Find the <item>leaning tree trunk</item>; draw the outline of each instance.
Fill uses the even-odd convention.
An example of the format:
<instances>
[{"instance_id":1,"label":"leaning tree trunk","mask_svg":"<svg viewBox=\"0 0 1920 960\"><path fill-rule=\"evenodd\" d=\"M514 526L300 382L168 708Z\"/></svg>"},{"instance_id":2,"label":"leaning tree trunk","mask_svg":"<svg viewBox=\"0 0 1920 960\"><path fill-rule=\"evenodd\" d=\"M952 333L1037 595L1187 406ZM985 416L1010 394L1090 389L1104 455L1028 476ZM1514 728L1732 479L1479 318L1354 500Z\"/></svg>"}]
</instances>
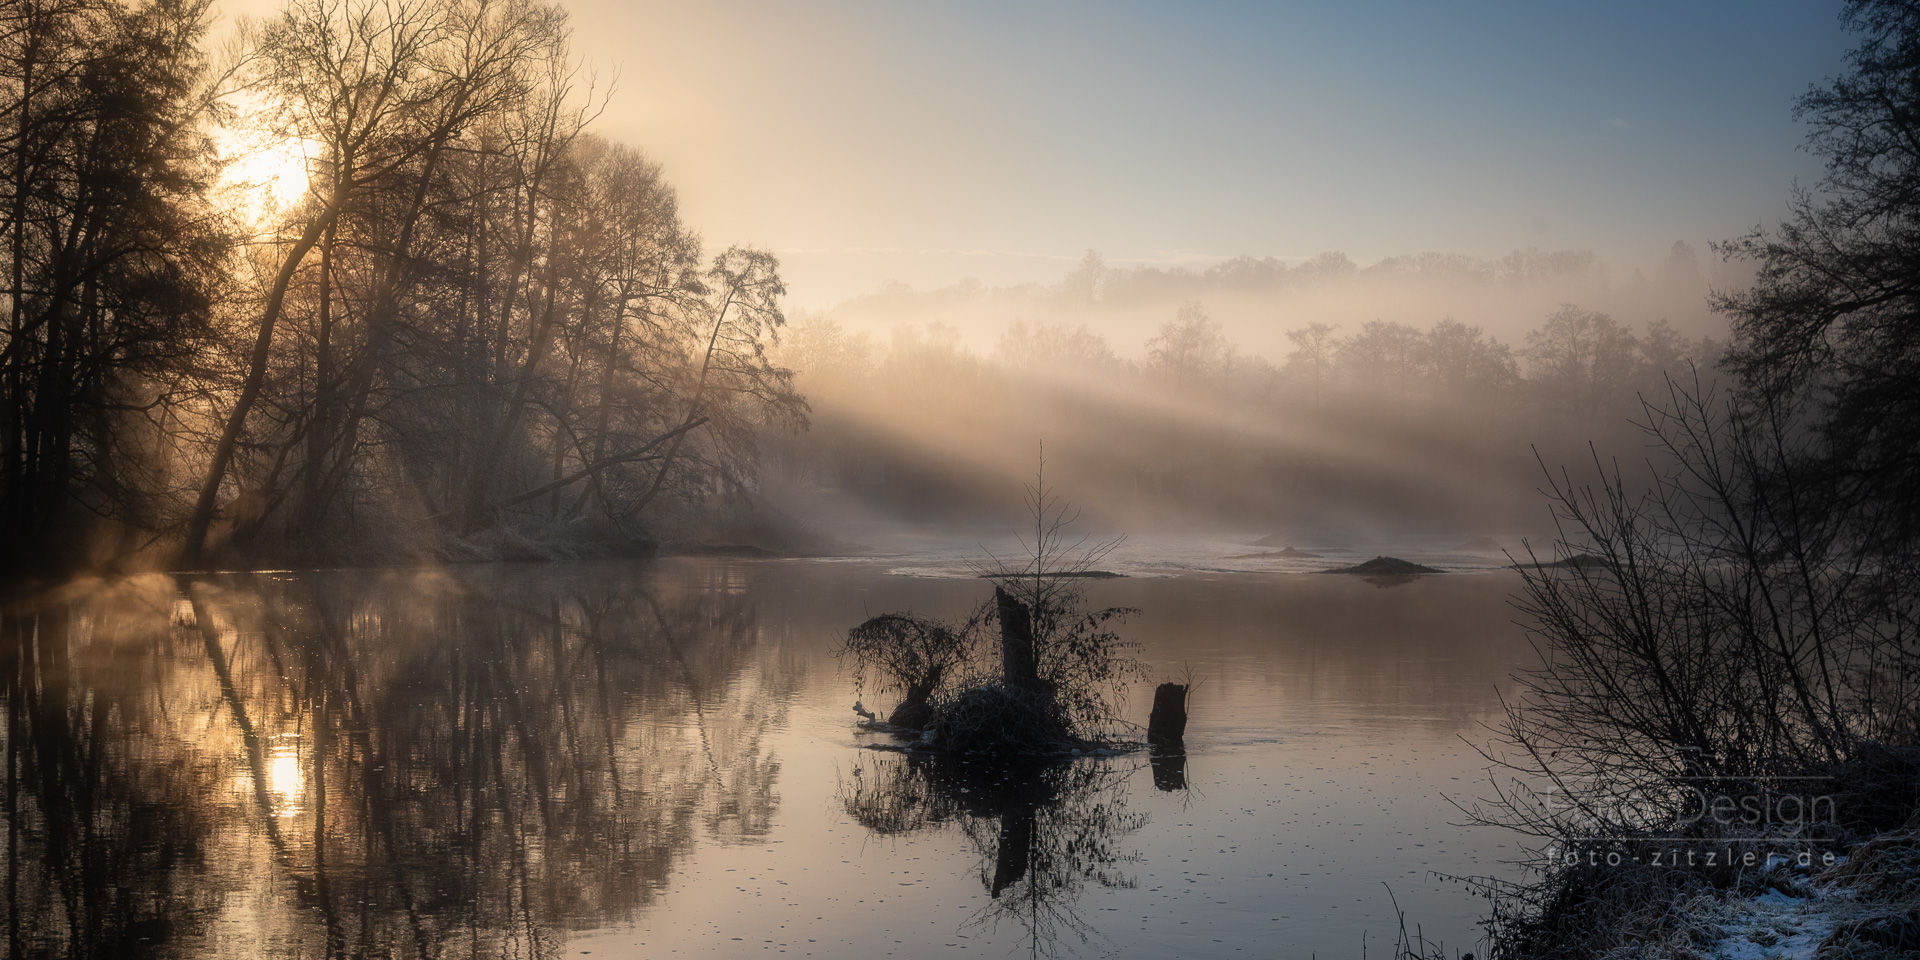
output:
<instances>
[{"instance_id":1,"label":"leaning tree trunk","mask_svg":"<svg viewBox=\"0 0 1920 960\"><path fill-rule=\"evenodd\" d=\"M183 566L197 566L214 516L218 492L225 478L248 414L262 392L276 324L281 315L291 281L308 252L319 242L344 205L351 181L345 173L337 177L328 204L308 225L284 258L275 276L262 312L245 379L214 450L190 517L180 555Z\"/></svg>"}]
</instances>

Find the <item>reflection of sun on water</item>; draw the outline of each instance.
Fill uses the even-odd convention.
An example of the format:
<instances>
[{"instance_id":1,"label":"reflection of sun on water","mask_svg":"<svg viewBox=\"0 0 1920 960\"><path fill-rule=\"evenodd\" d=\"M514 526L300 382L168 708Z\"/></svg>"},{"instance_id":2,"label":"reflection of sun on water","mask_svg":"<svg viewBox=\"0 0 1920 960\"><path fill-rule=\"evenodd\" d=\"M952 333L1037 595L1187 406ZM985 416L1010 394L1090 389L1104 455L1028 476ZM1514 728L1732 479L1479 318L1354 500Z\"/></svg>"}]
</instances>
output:
<instances>
[{"instance_id":1,"label":"reflection of sun on water","mask_svg":"<svg viewBox=\"0 0 1920 960\"><path fill-rule=\"evenodd\" d=\"M267 762L267 779L276 815L283 817L291 816L298 812L298 803L304 785L304 781L299 754L299 742L296 738L288 737L280 740L272 749Z\"/></svg>"},{"instance_id":2,"label":"reflection of sun on water","mask_svg":"<svg viewBox=\"0 0 1920 960\"><path fill-rule=\"evenodd\" d=\"M300 738L290 734L271 739L264 758L264 777L266 788L266 802L271 805L273 814L280 818L292 817L301 812L300 802L306 784L300 753ZM246 803L255 803L257 799L251 774L244 767L234 781L234 791L244 797Z\"/></svg>"}]
</instances>

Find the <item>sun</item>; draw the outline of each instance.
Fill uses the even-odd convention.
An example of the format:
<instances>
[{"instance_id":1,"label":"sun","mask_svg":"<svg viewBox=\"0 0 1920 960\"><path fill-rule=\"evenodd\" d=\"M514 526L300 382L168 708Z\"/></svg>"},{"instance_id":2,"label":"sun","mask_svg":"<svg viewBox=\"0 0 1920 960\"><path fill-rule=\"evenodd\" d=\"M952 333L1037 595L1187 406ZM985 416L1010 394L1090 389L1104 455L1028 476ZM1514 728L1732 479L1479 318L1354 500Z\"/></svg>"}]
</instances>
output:
<instances>
[{"instance_id":1,"label":"sun","mask_svg":"<svg viewBox=\"0 0 1920 960\"><path fill-rule=\"evenodd\" d=\"M257 231L269 231L286 211L300 203L311 189L311 174L317 155L316 144L303 138L278 135L258 129L230 127L216 131L215 140L221 163L217 191L236 221Z\"/></svg>"}]
</instances>

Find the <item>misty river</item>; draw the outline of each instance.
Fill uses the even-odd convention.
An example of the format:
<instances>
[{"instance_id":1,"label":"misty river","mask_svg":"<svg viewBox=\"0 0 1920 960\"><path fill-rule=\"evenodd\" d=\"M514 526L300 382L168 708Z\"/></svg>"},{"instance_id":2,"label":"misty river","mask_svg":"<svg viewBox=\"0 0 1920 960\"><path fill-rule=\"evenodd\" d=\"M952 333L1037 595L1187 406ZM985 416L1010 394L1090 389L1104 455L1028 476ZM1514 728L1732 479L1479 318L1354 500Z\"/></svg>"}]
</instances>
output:
<instances>
[{"instance_id":1,"label":"misty river","mask_svg":"<svg viewBox=\"0 0 1920 960\"><path fill-rule=\"evenodd\" d=\"M1189 669L1198 677L1184 762L1139 754L1028 766L971 765L866 749L885 737L857 728L851 679L833 653L846 628L885 610L959 616L991 593L956 563L965 543L877 559L660 561L228 574L83 583L1 622L18 657L7 672L6 903L10 955L217 957L514 957L1075 955L1361 957L1387 955L1402 912L1429 937L1470 951L1485 904L1459 876L1519 877L1520 837L1464 822L1455 804L1488 794L1487 762L1477 754L1512 675L1534 659L1506 601L1521 583L1499 557L1404 553L1456 572L1393 582L1305 574L1317 564L1230 555L1230 543L1132 541L1113 561L1132 576L1089 584L1093 603L1141 608L1125 628L1158 682ZM1127 707L1144 724L1152 690L1135 687Z\"/></svg>"}]
</instances>

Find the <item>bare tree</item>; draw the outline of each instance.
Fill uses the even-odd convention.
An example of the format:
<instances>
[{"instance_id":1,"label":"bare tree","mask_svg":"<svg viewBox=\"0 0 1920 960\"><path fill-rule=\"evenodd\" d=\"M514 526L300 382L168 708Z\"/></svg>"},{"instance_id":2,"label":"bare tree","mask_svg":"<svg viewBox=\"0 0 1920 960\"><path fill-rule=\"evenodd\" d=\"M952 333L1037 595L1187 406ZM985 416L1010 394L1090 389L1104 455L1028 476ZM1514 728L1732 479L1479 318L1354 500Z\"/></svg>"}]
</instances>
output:
<instances>
[{"instance_id":1,"label":"bare tree","mask_svg":"<svg viewBox=\"0 0 1920 960\"><path fill-rule=\"evenodd\" d=\"M323 152L312 173L314 196L299 212L267 287L239 389L226 413L186 527L180 554L188 564L198 563L244 426L265 385L275 334L294 277L309 253L327 236L355 192L387 175L432 146L419 139L400 135L409 120L428 107L436 90L421 78L429 73L432 48L449 36L445 7L385 0L302 0L287 7L276 20L252 25L248 91L269 99L279 133L318 142Z\"/></svg>"},{"instance_id":2,"label":"bare tree","mask_svg":"<svg viewBox=\"0 0 1920 960\"><path fill-rule=\"evenodd\" d=\"M1525 592L1517 602L1541 649L1541 667L1522 677L1522 696L1507 711L1504 761L1528 783L1549 785L1556 804L1543 807L1536 788L1501 799L1504 819L1552 838L1625 834L1669 824L1686 814L1687 786L1757 785L1776 777L1826 773L1880 746L1912 744L1920 730L1920 622L1902 584L1911 582L1911 561L1891 565L1861 547L1844 520L1821 508L1822 487L1796 463L1810 439L1790 420L1759 416L1698 386L1673 389L1666 405L1648 407L1650 433L1660 452L1644 495L1632 492L1615 467L1603 470L1598 486L1576 484L1565 472L1552 478L1551 496L1564 528L1553 556L1522 558Z\"/></svg>"},{"instance_id":3,"label":"bare tree","mask_svg":"<svg viewBox=\"0 0 1920 960\"><path fill-rule=\"evenodd\" d=\"M1316 410L1321 406L1324 386L1331 372L1338 344L1333 337L1334 326L1316 322L1287 332L1286 336L1296 347L1288 356L1289 366L1303 369L1310 385L1312 404Z\"/></svg>"}]
</instances>

